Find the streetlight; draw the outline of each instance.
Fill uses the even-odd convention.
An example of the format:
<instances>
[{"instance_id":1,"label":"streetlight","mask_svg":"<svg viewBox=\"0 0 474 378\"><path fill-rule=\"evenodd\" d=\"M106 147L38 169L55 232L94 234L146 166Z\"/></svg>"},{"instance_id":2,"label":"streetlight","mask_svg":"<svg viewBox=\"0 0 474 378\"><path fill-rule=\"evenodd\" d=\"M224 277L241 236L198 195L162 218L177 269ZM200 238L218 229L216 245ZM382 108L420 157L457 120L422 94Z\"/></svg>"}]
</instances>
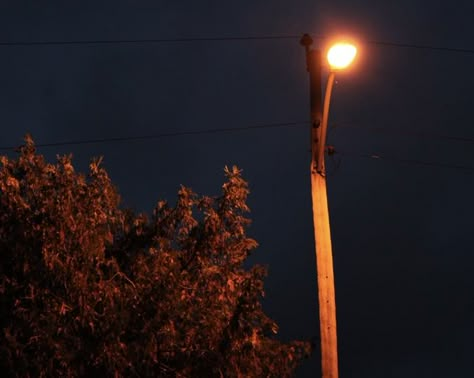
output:
<instances>
[{"instance_id":1,"label":"streetlight","mask_svg":"<svg viewBox=\"0 0 474 378\"><path fill-rule=\"evenodd\" d=\"M319 50L310 48L313 39L306 33L299 42L305 47L306 53L307 68L310 78L311 147L311 183L313 218L316 254L321 347L322 374L323 378L338 378L337 331L334 280L334 274L331 243L324 157L330 99L336 71L344 69L350 65L356 56L357 51L356 47L348 43L337 43L330 48L327 55L330 71L325 94L323 111L321 107L321 54Z\"/></svg>"},{"instance_id":2,"label":"streetlight","mask_svg":"<svg viewBox=\"0 0 474 378\"><path fill-rule=\"evenodd\" d=\"M329 112L330 100L335 77L335 72L346 69L353 61L357 53L356 47L352 44L345 42L340 42L331 46L327 54L327 59L330 67L330 71L325 92L322 124L321 126L320 143L318 154L318 161L319 163L318 172L325 176L324 158L324 154L327 129L327 124Z\"/></svg>"}]
</instances>

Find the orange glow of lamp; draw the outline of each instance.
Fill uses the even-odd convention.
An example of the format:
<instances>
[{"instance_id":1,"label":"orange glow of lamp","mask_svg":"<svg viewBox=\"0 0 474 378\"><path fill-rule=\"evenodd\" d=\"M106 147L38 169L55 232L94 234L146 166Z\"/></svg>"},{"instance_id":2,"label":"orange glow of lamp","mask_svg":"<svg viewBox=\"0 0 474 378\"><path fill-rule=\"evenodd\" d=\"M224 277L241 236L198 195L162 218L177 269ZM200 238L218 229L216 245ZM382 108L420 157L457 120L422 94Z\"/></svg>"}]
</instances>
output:
<instances>
[{"instance_id":1,"label":"orange glow of lamp","mask_svg":"<svg viewBox=\"0 0 474 378\"><path fill-rule=\"evenodd\" d=\"M337 43L330 48L327 55L328 62L332 70L342 70L348 67L353 61L357 54L357 48L353 45L349 43Z\"/></svg>"}]
</instances>

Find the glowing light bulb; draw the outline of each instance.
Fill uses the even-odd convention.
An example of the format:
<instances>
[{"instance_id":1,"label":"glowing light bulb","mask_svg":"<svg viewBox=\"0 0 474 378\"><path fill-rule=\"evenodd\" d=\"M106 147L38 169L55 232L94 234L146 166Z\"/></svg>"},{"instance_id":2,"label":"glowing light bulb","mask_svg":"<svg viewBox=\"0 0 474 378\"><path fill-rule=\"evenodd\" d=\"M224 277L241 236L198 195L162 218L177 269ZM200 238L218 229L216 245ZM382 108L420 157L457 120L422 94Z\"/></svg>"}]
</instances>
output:
<instances>
[{"instance_id":1,"label":"glowing light bulb","mask_svg":"<svg viewBox=\"0 0 474 378\"><path fill-rule=\"evenodd\" d=\"M357 48L353 45L349 43L337 43L330 48L328 52L327 57L329 64L333 70L339 70L347 68L351 64L355 57L357 53Z\"/></svg>"}]
</instances>

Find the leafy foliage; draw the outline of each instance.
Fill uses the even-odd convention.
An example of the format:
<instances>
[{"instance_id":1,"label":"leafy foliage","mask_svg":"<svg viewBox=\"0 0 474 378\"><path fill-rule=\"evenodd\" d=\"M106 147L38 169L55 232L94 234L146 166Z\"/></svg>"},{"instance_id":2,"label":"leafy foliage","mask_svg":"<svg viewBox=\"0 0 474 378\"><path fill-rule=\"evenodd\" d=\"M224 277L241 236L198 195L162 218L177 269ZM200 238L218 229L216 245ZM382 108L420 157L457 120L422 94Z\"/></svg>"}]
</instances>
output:
<instances>
[{"instance_id":1,"label":"leafy foliage","mask_svg":"<svg viewBox=\"0 0 474 378\"><path fill-rule=\"evenodd\" d=\"M199 196L182 186L175 207L163 201L158 202L151 218L119 208L119 197L99 159L93 161L87 176L75 172L69 156L58 157L56 164L46 163L43 157L37 154L31 137L27 136L16 161L1 157L0 187L0 365L4 373L13 376L86 376L100 374L107 376L216 377L283 377L291 375L299 361L310 352L308 342L281 343L271 335L277 333L277 325L263 313L261 302L265 270L258 265L247 271L242 264L258 243L246 236L246 228L250 222L245 215L249 210L246 204L248 189L237 168L225 169L226 180L218 197Z\"/></svg>"}]
</instances>

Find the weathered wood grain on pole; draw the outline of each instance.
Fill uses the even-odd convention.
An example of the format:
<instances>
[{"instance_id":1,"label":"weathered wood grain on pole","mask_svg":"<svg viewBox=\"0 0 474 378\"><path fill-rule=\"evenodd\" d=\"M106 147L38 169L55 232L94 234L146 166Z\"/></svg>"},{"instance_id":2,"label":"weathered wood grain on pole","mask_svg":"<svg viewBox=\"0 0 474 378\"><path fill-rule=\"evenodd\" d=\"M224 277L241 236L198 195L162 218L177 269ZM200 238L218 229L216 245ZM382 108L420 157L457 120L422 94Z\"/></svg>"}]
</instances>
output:
<instances>
[{"instance_id":1,"label":"weathered wood grain on pole","mask_svg":"<svg viewBox=\"0 0 474 378\"><path fill-rule=\"evenodd\" d=\"M337 330L334 280L332 250L329 221L329 214L327 197L326 178L312 169L311 176L313 219L316 249L316 260L319 306L321 349L322 375L325 378L338 378Z\"/></svg>"}]
</instances>

